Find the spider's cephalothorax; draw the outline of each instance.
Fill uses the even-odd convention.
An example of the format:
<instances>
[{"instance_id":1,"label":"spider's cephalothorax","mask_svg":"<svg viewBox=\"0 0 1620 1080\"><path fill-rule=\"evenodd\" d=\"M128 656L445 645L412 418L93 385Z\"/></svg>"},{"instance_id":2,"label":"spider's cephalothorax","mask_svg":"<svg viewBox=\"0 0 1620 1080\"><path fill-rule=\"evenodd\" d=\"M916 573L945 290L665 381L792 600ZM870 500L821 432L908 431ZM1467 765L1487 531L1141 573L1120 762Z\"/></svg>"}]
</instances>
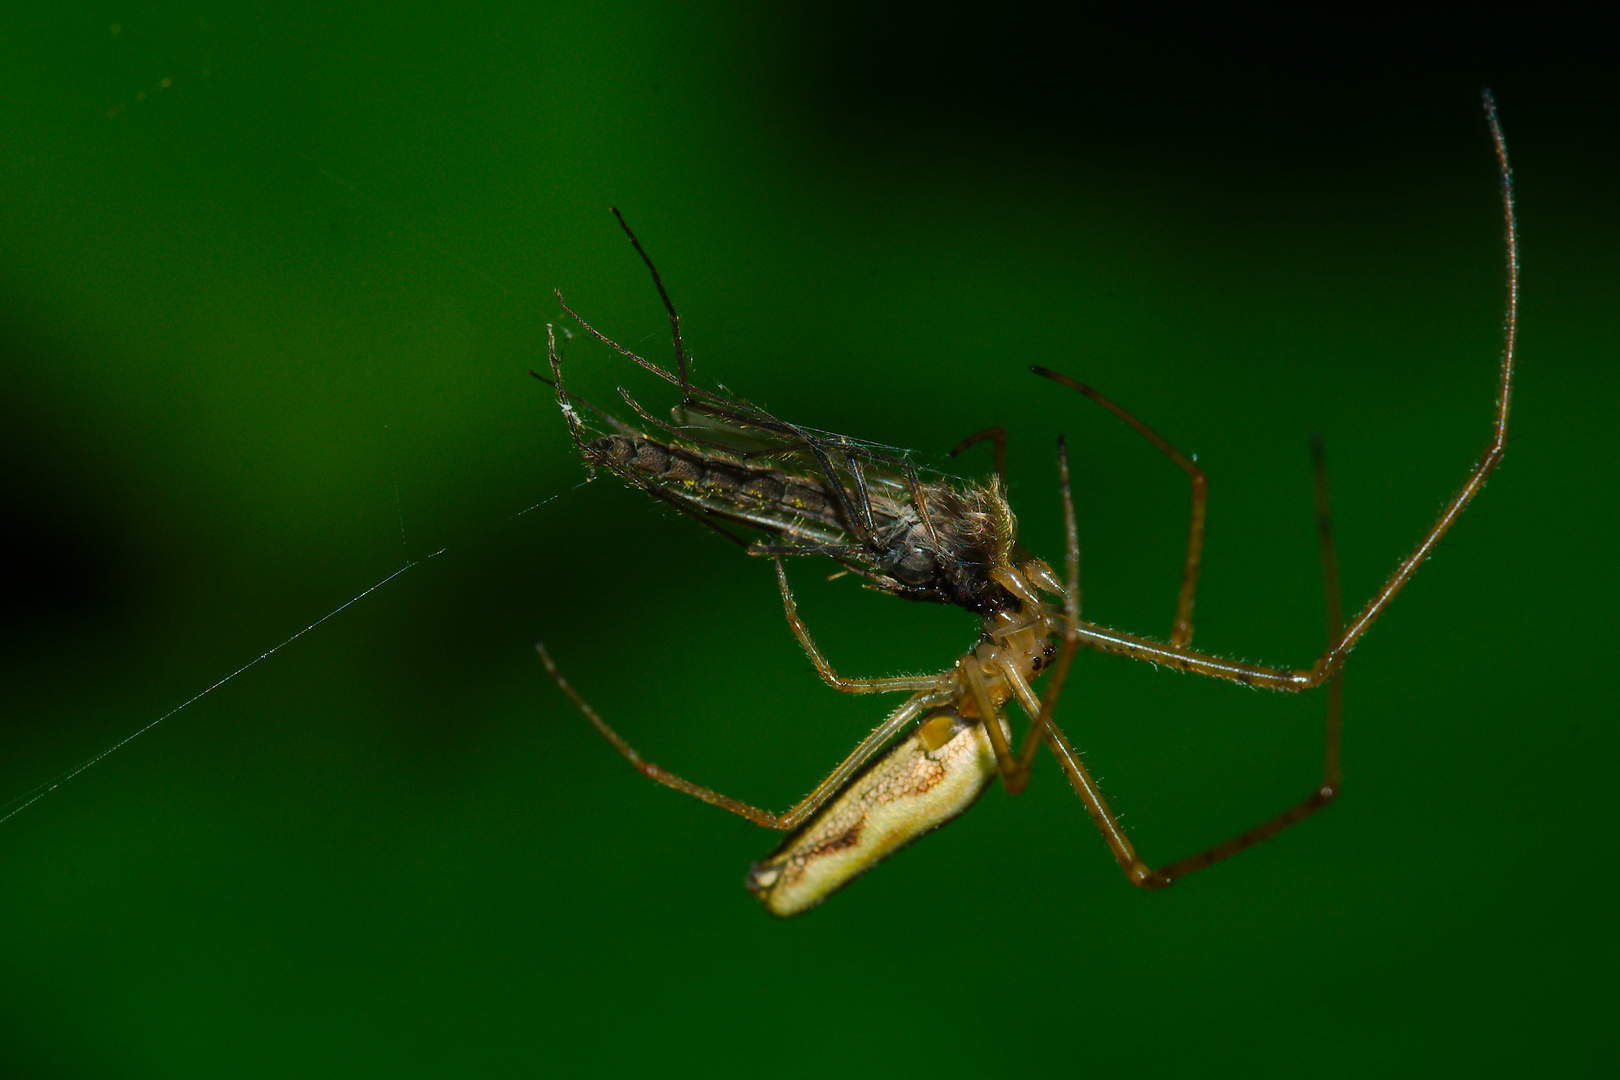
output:
<instances>
[{"instance_id":1,"label":"spider's cephalothorax","mask_svg":"<svg viewBox=\"0 0 1620 1080\"><path fill-rule=\"evenodd\" d=\"M751 866L745 886L773 914L785 917L805 911L919 836L954 819L971 805L998 774L1015 791L1022 788L1042 724L1042 704L1030 684L1053 664L1067 619L1064 606L1043 602L1040 593L1065 596L1065 587L1045 564L1032 558L1017 566L1002 564L992 571L995 587L1007 601L984 612L979 643L946 672L910 683L915 719L902 707L900 714L912 729L883 755L866 762L844 781L837 797L797 826L771 854ZM1014 738L1003 709L1015 700L1031 722L1023 752L1014 754ZM791 623L808 650L813 647L798 618L783 580L783 594Z\"/></svg>"}]
</instances>

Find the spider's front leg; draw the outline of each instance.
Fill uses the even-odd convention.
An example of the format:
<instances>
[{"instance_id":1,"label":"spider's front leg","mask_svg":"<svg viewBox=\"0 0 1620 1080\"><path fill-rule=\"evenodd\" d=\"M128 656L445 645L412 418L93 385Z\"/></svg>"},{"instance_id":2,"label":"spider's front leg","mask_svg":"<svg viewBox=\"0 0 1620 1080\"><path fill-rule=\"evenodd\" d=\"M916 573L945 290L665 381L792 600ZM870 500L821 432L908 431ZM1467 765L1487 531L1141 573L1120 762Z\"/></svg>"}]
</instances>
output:
<instances>
[{"instance_id":1,"label":"spider's front leg","mask_svg":"<svg viewBox=\"0 0 1620 1080\"><path fill-rule=\"evenodd\" d=\"M933 689L941 689L948 675L865 678L840 676L820 652L798 612L786 574L781 554L773 554L785 616L794 634L821 677L829 686L841 692L855 694L869 694L899 692L917 692Z\"/></svg>"}]
</instances>

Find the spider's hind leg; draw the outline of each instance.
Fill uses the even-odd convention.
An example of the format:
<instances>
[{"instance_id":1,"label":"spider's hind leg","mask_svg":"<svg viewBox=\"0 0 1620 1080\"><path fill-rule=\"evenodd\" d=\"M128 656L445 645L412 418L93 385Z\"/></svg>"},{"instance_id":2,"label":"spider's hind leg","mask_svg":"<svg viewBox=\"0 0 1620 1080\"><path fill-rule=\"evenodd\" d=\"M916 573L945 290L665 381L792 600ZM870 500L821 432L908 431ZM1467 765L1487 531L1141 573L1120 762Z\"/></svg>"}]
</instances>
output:
<instances>
[{"instance_id":1,"label":"spider's hind leg","mask_svg":"<svg viewBox=\"0 0 1620 1080\"><path fill-rule=\"evenodd\" d=\"M1329 696L1325 728L1323 779L1317 789L1291 808L1229 840L1159 869L1155 874L1166 883L1221 861L1302 821L1324 808L1336 799L1342 786L1341 756L1344 671L1342 665L1334 669L1329 681ZM1312 437L1313 481L1317 527L1322 565L1328 642L1337 641L1343 632L1343 613L1330 511L1323 440L1319 434Z\"/></svg>"},{"instance_id":2,"label":"spider's hind leg","mask_svg":"<svg viewBox=\"0 0 1620 1080\"><path fill-rule=\"evenodd\" d=\"M1335 668L1330 676L1323 780L1315 791L1287 810L1223 843L1154 870L1140 859L1089 773L1059 728L1050 722L1045 729L1047 743L1132 884L1145 888L1162 888L1181 877L1219 862L1312 816L1336 798L1341 785L1342 686L1343 666ZM1328 641L1337 641L1342 633L1343 621L1322 444L1319 437L1313 440L1313 466L1317 525L1323 570ZM1053 705L1054 687L1060 685L1074 644L1066 639L1042 711L1044 717Z\"/></svg>"}]
</instances>

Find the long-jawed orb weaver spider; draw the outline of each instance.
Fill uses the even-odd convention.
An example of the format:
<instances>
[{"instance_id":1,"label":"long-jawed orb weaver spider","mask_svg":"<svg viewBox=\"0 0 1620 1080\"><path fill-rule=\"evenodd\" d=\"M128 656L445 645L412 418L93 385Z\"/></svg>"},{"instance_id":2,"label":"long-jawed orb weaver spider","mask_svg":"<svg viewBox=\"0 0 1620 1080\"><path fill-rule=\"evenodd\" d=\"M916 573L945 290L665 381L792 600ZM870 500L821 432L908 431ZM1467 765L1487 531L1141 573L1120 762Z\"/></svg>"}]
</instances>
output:
<instances>
[{"instance_id":1,"label":"long-jawed orb weaver spider","mask_svg":"<svg viewBox=\"0 0 1620 1080\"><path fill-rule=\"evenodd\" d=\"M1191 649L1192 611L1200 563L1207 488L1202 471L1149 427L1086 385L1041 367L1033 370L1100 403L1149 440L1190 477L1192 493L1189 535L1172 632L1164 642L1083 622L1077 610L1079 550L1066 453L1059 439L1058 459L1065 526L1066 578L1021 551L1005 493L1005 432L995 428L965 440L952 454L982 440L994 442L997 475L986 486L943 478L925 481L898 451L786 423L734 395L707 392L690 386L677 315L654 266L616 209L614 213L647 266L670 318L678 373L671 373L607 338L562 305L592 335L682 391L673 426L656 420L620 390L639 418L668 436L660 442L567 393L552 328L547 343L554 385L572 436L591 466L604 468L749 549L773 559L788 625L826 684L852 694L903 693L910 695L807 796L780 816L698 785L641 758L566 681L542 643L536 650L559 686L635 769L665 785L791 836L748 873L747 888L774 914L787 917L813 906L905 844L963 812L998 774L1009 793L1023 790L1039 744L1048 746L1131 883L1153 890L1218 862L1311 816L1339 795L1343 661L1473 499L1504 454L1513 371L1518 291L1518 252L1511 169L1493 98L1487 90L1482 100L1497 155L1506 239L1508 296L1495 416L1490 442L1460 489L1386 582L1347 624L1342 617L1321 442L1313 439L1315 501L1327 613L1328 646L1309 668L1290 669L1230 661ZM1328 684L1324 778L1306 798L1267 821L1207 850L1155 869L1140 857L1053 716L1076 649L1083 647L1255 687L1298 693ZM883 592L969 608L982 618L979 641L945 672L923 677L852 678L839 675L820 653L796 608L782 558L807 554L827 554ZM1016 749L1003 706L1015 700L1030 723ZM588 439L576 405L598 414L612 433ZM751 543L731 529L734 524L763 534ZM1049 673L1045 694L1037 696L1030 683Z\"/></svg>"}]
</instances>

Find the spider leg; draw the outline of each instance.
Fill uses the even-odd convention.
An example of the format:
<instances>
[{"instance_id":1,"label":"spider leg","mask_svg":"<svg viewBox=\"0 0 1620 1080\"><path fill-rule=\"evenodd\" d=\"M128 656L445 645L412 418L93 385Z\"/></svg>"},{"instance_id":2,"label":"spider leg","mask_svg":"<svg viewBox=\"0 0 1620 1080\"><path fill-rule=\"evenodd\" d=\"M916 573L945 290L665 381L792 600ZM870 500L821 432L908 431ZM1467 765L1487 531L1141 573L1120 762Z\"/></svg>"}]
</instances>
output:
<instances>
[{"instance_id":1,"label":"spider leg","mask_svg":"<svg viewBox=\"0 0 1620 1080\"><path fill-rule=\"evenodd\" d=\"M1498 160L1506 242L1507 292L1504 338L1491 439L1460 489L1453 495L1429 529L1381 587L1332 640L1310 668L1293 670L1241 663L1078 621L1074 627L1081 645L1101 651L1252 686L1294 692L1306 691L1330 681L1339 671L1347 655L1429 556L1479 491L1504 457L1514 369L1519 281L1518 243L1511 168L1493 97L1486 91L1482 97Z\"/></svg>"},{"instance_id":2,"label":"spider leg","mask_svg":"<svg viewBox=\"0 0 1620 1080\"><path fill-rule=\"evenodd\" d=\"M1029 733L1030 740L1039 737L1049 747L1111 850L1133 884L1150 886L1155 880L1153 871L1140 860L1096 784L1053 719L1053 714L1065 684L1078 645L1082 643L1080 631L1079 547L1065 442L1059 437L1060 484L1065 520L1066 585L1064 595L1064 623L1063 642L1050 670L1049 681Z\"/></svg>"},{"instance_id":3,"label":"spider leg","mask_svg":"<svg viewBox=\"0 0 1620 1080\"><path fill-rule=\"evenodd\" d=\"M821 677L829 686L844 693L863 694L905 692L943 691L955 682L950 672L943 675L864 678L839 676L820 651L798 613L782 559L780 554L771 556L775 565L786 618L794 634Z\"/></svg>"},{"instance_id":4,"label":"spider leg","mask_svg":"<svg viewBox=\"0 0 1620 1080\"><path fill-rule=\"evenodd\" d=\"M1155 875L1166 883L1221 861L1310 817L1334 801L1342 789L1341 747L1342 743L1343 666L1335 669L1329 681L1329 698L1325 728L1325 751L1322 783L1309 796L1276 816L1224 842L1159 869ZM1343 631L1343 616L1329 508L1323 443L1319 434L1312 439L1314 489L1326 601L1328 640L1336 640Z\"/></svg>"},{"instance_id":5,"label":"spider leg","mask_svg":"<svg viewBox=\"0 0 1620 1080\"><path fill-rule=\"evenodd\" d=\"M976 433L964 439L948 452L947 457L955 458L967 449L981 442L993 441L993 458L995 471L1005 484L1007 480L1007 428L1000 426L995 426Z\"/></svg>"},{"instance_id":6,"label":"spider leg","mask_svg":"<svg viewBox=\"0 0 1620 1080\"><path fill-rule=\"evenodd\" d=\"M1329 698L1326 721L1323 779L1315 791L1290 808L1231 839L1157 869L1150 869L1137 855L1097 787L1061 732L1054 725L1048 729L1049 745L1131 882L1141 888L1161 889L1181 877L1214 864L1271 837L1317 813L1336 799L1342 787L1341 754L1342 738L1343 666L1334 669L1329 681ZM1313 438L1312 449L1316 516L1323 574L1328 641L1336 641L1342 633L1343 618L1331 522L1323 445L1320 436Z\"/></svg>"},{"instance_id":7,"label":"spider leg","mask_svg":"<svg viewBox=\"0 0 1620 1080\"><path fill-rule=\"evenodd\" d=\"M1163 888L1178 878L1207 867L1272 836L1316 813L1336 798L1341 786L1342 700L1343 668L1336 668L1331 676L1323 782L1311 795L1283 813L1223 843L1158 869L1151 868L1140 858L1091 775L1052 718L1081 638L1079 631L1079 548L1066 450L1060 438L1059 460L1066 538L1065 630L1061 649L1051 669L1049 685L1035 712L1025 750L1031 752L1035 737L1046 742L1128 879L1140 888ZM1337 641L1342 634L1342 613L1322 440L1317 436L1312 445L1316 518L1323 570L1328 641ZM1027 710L1031 708L1028 686L1012 679ZM1017 762L1027 771L1028 759Z\"/></svg>"},{"instance_id":8,"label":"spider leg","mask_svg":"<svg viewBox=\"0 0 1620 1080\"><path fill-rule=\"evenodd\" d=\"M1068 577L1064 588L1063 629L1064 644L1053 666L1045 699L1038 698L1016 663L998 663L990 659L1031 721L1018 752L1014 754L1006 733L1002 715L991 697L979 660L978 649L960 659L955 670L981 716L986 718L985 730L997 760L997 768L1008 794L1020 794L1027 785L1034 756L1053 723L1052 712L1067 675L1078 639L1074 632L1079 596L1078 534L1074 519L1065 441L1060 437L1058 443L1061 489L1064 496Z\"/></svg>"},{"instance_id":9,"label":"spider leg","mask_svg":"<svg viewBox=\"0 0 1620 1080\"><path fill-rule=\"evenodd\" d=\"M665 786L735 814L763 827L784 831L794 828L831 798L873 755L926 711L949 701L952 695L931 688L914 694L897 708L803 799L780 815L756 807L692 782L644 758L604 720L563 676L543 644L536 641L536 650L550 675L590 722L637 771Z\"/></svg>"},{"instance_id":10,"label":"spider leg","mask_svg":"<svg viewBox=\"0 0 1620 1080\"><path fill-rule=\"evenodd\" d=\"M1153 444L1190 478L1191 484L1191 505L1188 540L1184 559L1182 579L1170 641L1172 645L1182 647L1190 643L1193 631L1192 612L1201 565L1201 551L1204 538L1208 484L1205 474L1196 464L1136 417L1088 385L1046 368L1037 365L1030 368L1033 372L1073 389L1110 411Z\"/></svg>"}]
</instances>

